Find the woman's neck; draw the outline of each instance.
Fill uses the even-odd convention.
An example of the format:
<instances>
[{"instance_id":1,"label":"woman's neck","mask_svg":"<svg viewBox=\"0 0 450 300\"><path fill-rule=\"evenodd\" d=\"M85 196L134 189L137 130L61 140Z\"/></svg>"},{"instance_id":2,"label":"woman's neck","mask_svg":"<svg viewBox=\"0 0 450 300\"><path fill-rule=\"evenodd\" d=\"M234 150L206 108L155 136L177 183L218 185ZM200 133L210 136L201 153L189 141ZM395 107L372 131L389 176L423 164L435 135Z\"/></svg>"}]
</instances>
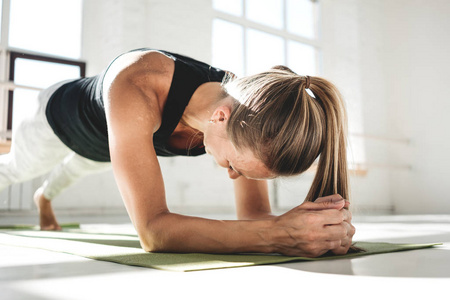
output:
<instances>
[{"instance_id":1,"label":"woman's neck","mask_svg":"<svg viewBox=\"0 0 450 300\"><path fill-rule=\"evenodd\" d=\"M198 87L192 96L187 106L183 115L183 119L189 127L204 132L214 110L221 105L229 104L231 108L231 100L229 97L225 97L220 82L208 82Z\"/></svg>"}]
</instances>

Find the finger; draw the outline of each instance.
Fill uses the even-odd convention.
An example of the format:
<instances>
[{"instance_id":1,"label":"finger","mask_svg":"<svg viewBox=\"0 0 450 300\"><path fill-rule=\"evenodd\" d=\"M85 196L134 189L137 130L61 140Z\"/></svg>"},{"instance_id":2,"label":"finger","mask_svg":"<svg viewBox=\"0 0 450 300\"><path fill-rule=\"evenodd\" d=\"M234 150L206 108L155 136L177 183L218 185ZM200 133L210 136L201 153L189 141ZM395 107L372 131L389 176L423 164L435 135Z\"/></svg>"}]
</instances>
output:
<instances>
[{"instance_id":1,"label":"finger","mask_svg":"<svg viewBox=\"0 0 450 300\"><path fill-rule=\"evenodd\" d=\"M341 239L341 242L340 246L336 247L337 248L332 249L332 252L337 255L340 255L347 254L352 244L352 238L355 232L355 228L350 224L348 224L347 227L348 227L347 232L347 237Z\"/></svg>"},{"instance_id":2,"label":"finger","mask_svg":"<svg viewBox=\"0 0 450 300\"><path fill-rule=\"evenodd\" d=\"M317 203L326 202L334 200L335 201L343 199L343 197L342 196L338 194L333 194L335 195L331 195L323 197L318 198L313 202Z\"/></svg>"},{"instance_id":3,"label":"finger","mask_svg":"<svg viewBox=\"0 0 450 300\"><path fill-rule=\"evenodd\" d=\"M350 223L349 224L350 228L348 230L348 235L351 240L352 238L356 232L356 228Z\"/></svg>"},{"instance_id":4,"label":"finger","mask_svg":"<svg viewBox=\"0 0 450 300\"><path fill-rule=\"evenodd\" d=\"M350 247L350 245L346 246L340 246L336 248L330 250L336 255L343 255L347 254Z\"/></svg>"},{"instance_id":5,"label":"finger","mask_svg":"<svg viewBox=\"0 0 450 300\"><path fill-rule=\"evenodd\" d=\"M345 204L344 208L347 209L349 209L350 205L350 201L349 200L345 200Z\"/></svg>"},{"instance_id":6,"label":"finger","mask_svg":"<svg viewBox=\"0 0 450 300\"><path fill-rule=\"evenodd\" d=\"M332 240L330 241L323 241L315 244L307 248L305 252L305 256L310 257L317 257L322 255L333 249L334 249L338 248L342 241L338 240Z\"/></svg>"},{"instance_id":7,"label":"finger","mask_svg":"<svg viewBox=\"0 0 450 300\"><path fill-rule=\"evenodd\" d=\"M349 230L350 230L349 226L348 226L344 224L340 224L336 225L330 225L324 226L323 232L322 230L321 233L321 238L328 240L339 240L348 239L349 237Z\"/></svg>"},{"instance_id":8,"label":"finger","mask_svg":"<svg viewBox=\"0 0 450 300\"><path fill-rule=\"evenodd\" d=\"M304 225L308 225L312 228L321 228L327 225L335 225L340 224L344 222L344 215L343 210L331 209L325 209L327 210L321 209L323 210L307 210L301 214L301 219L299 216L298 220Z\"/></svg>"},{"instance_id":9,"label":"finger","mask_svg":"<svg viewBox=\"0 0 450 300\"><path fill-rule=\"evenodd\" d=\"M341 248L341 240L335 240L331 241L327 241L326 245L327 247L327 251L330 250L334 252L335 251Z\"/></svg>"},{"instance_id":10,"label":"finger","mask_svg":"<svg viewBox=\"0 0 450 300\"><path fill-rule=\"evenodd\" d=\"M341 211L343 215L344 220L343 218L343 220L347 222L351 222L352 218L352 214L349 210L343 209Z\"/></svg>"},{"instance_id":11,"label":"finger","mask_svg":"<svg viewBox=\"0 0 450 300\"><path fill-rule=\"evenodd\" d=\"M352 239L356 231L355 227L350 223L344 222L343 225L347 227L347 237L349 242L347 243L351 245Z\"/></svg>"},{"instance_id":12,"label":"finger","mask_svg":"<svg viewBox=\"0 0 450 300\"><path fill-rule=\"evenodd\" d=\"M340 240L339 243L334 243L335 247L329 250L336 255L346 255L351 245L351 243L346 242L348 241Z\"/></svg>"},{"instance_id":13,"label":"finger","mask_svg":"<svg viewBox=\"0 0 450 300\"><path fill-rule=\"evenodd\" d=\"M312 230L305 236L305 240L314 243L321 243L331 241L335 241L339 240L340 241L344 239L350 239L348 233L349 229L346 225L341 224L337 225L328 225L324 226L320 229Z\"/></svg>"},{"instance_id":14,"label":"finger","mask_svg":"<svg viewBox=\"0 0 450 300\"><path fill-rule=\"evenodd\" d=\"M335 225L339 225L348 221L344 220L349 216L344 216L344 214L343 210L327 209L325 210L317 210L313 212L315 216L316 220L315 220L317 225L326 226Z\"/></svg>"},{"instance_id":15,"label":"finger","mask_svg":"<svg viewBox=\"0 0 450 300\"><path fill-rule=\"evenodd\" d=\"M334 254L339 255L347 254L352 244L352 239L348 237L346 238L341 240L341 241L340 245L333 249L331 249Z\"/></svg>"},{"instance_id":16,"label":"finger","mask_svg":"<svg viewBox=\"0 0 450 300\"><path fill-rule=\"evenodd\" d=\"M322 224L326 226L335 225L339 225L343 223L343 222L347 222L345 219L349 217L345 214L344 210L338 210L330 209L328 210L324 210L315 212L320 216L320 224Z\"/></svg>"},{"instance_id":17,"label":"finger","mask_svg":"<svg viewBox=\"0 0 450 300\"><path fill-rule=\"evenodd\" d=\"M298 206L304 209L317 210L331 209L335 209L339 210L345 207L345 200L341 198L342 199L336 198L331 198L326 201L314 202L304 202L302 205Z\"/></svg>"}]
</instances>

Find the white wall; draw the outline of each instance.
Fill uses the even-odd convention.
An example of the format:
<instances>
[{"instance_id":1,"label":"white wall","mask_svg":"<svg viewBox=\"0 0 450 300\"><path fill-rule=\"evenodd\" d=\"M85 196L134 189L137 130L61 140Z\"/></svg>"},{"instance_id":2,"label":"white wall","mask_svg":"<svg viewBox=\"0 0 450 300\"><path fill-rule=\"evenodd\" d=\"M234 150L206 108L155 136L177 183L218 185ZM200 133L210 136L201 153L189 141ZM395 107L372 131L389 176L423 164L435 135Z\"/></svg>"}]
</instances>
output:
<instances>
[{"instance_id":1,"label":"white wall","mask_svg":"<svg viewBox=\"0 0 450 300\"><path fill-rule=\"evenodd\" d=\"M368 172L366 176L351 177L354 202L361 213L393 210L400 213L450 213L450 203L446 198L445 185L449 178L450 161L445 156L450 146L448 130L450 121L445 118L450 106L446 87L449 78L450 62L446 56L450 49L449 26L450 2L443 0L364 0L321 0L323 21L321 25L323 54L322 58L323 76L336 83L342 91L351 111L350 132L395 139L401 142L372 138L354 141L364 143ZM85 1L85 16L83 32L83 58L88 62L88 76L99 72L117 55L132 48L151 47L174 51L209 62L211 58L211 4L209 0L179 1L175 0L110 0ZM174 207L184 209L191 207L198 209L216 207L226 210L233 210L233 194L231 182L223 171L216 167L209 156L198 158L162 158L161 163L166 183L168 203ZM80 203L86 207L123 208L111 172L101 175L91 176L72 188L55 202L56 207L79 207ZM308 190L313 174L309 173L299 177L280 181L277 185L278 203L286 208L300 204ZM400 141L410 139L409 145ZM412 166L411 171L403 167Z\"/></svg>"},{"instance_id":2,"label":"white wall","mask_svg":"<svg viewBox=\"0 0 450 300\"><path fill-rule=\"evenodd\" d=\"M354 196L361 212L393 208L394 213L450 213L450 202L446 198L446 186L450 180L450 160L446 156L450 148L450 121L446 116L450 111L449 93L450 67L450 37L448 33L450 29L450 2L443 0L424 1L393 0L335 1L323 0L324 32L324 75L333 79L343 90L349 105L357 97L361 97L363 122L362 127L365 135L384 138L388 140L365 138L366 157L368 166L367 177L352 177Z\"/></svg>"},{"instance_id":3,"label":"white wall","mask_svg":"<svg viewBox=\"0 0 450 300\"><path fill-rule=\"evenodd\" d=\"M447 156L450 152L450 120L447 116L450 112L450 61L449 57L450 49L450 2L445 0L422 0L410 1L402 0L385 1L384 8L386 15L386 22L383 30L385 34L385 55L384 59L389 119L388 125L393 134L410 138L412 143L409 151L391 151L391 161L410 162L413 169L409 172L394 172L390 178L392 185L391 195L397 213L450 213L450 201L447 196L450 179L450 160Z\"/></svg>"}]
</instances>

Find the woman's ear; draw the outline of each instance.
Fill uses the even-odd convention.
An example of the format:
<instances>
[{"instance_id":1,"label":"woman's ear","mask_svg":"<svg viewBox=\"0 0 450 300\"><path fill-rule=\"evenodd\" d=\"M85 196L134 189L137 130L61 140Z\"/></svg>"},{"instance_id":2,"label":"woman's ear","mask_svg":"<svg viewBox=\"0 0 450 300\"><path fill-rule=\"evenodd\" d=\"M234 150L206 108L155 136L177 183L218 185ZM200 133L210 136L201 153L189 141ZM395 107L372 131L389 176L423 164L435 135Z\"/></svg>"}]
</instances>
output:
<instances>
[{"instance_id":1,"label":"woman's ear","mask_svg":"<svg viewBox=\"0 0 450 300\"><path fill-rule=\"evenodd\" d=\"M212 116L211 117L211 121L213 121L213 123L218 123L222 122L226 123L228 120L231 114L231 109L229 106L223 105L218 107L217 107Z\"/></svg>"}]
</instances>

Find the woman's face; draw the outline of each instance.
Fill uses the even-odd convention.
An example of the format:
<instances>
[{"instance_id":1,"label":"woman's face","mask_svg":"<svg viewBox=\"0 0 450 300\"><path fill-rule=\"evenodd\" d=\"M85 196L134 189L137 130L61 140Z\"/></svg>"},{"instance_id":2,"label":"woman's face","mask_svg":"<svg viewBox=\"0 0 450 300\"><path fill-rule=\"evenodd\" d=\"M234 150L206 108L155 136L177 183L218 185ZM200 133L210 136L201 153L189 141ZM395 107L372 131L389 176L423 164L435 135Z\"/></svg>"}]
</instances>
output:
<instances>
[{"instance_id":1,"label":"woman's face","mask_svg":"<svg viewBox=\"0 0 450 300\"><path fill-rule=\"evenodd\" d=\"M205 132L204 141L205 149L207 153L213 156L217 164L222 167L228 169L228 174L231 179L235 179L241 176L251 179L267 179L275 177L259 159L255 157L252 151L247 149L241 150L236 149L236 148L228 137L226 130L226 120L224 124L218 123L214 123L209 126L210 128Z\"/></svg>"}]
</instances>

